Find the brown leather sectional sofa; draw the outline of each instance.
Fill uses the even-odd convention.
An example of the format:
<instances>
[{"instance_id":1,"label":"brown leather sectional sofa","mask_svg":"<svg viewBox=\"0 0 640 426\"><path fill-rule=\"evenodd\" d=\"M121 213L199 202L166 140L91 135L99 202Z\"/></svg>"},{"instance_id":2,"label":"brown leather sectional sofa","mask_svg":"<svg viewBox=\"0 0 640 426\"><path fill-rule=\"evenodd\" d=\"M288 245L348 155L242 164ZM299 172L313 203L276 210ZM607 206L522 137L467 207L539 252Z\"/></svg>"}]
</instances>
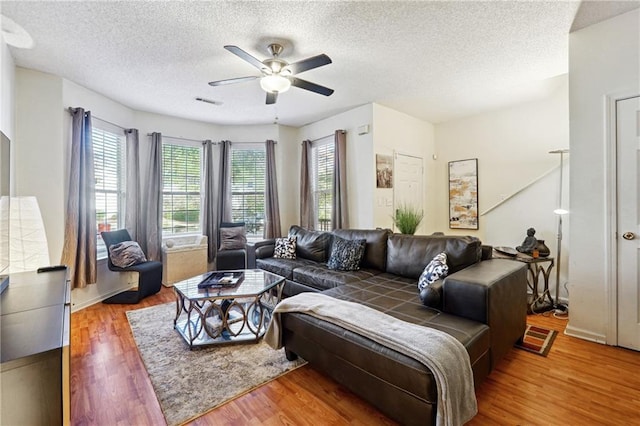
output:
<instances>
[{"instance_id":1,"label":"brown leather sectional sofa","mask_svg":"<svg viewBox=\"0 0 640 426\"><path fill-rule=\"evenodd\" d=\"M297 260L273 259L274 239L256 244L256 265L286 278L284 294L290 296L305 291L323 292L333 297L363 304L405 321L444 331L459 340L469 352L476 388L523 334L526 326L527 297L526 270L524 264L502 259L490 259L491 248L484 246L476 237L435 235L429 236L410 236L392 233L388 230L336 230L330 233L310 231L293 225L288 235L297 235ZM305 314L290 313L282 315L283 339L288 357L293 358L298 355L375 406L390 417L404 424L435 424L437 391L433 376L429 369L412 359L347 330ZM360 270L345 272L328 269L326 262L330 254L332 234L347 239L366 239L366 247ZM433 285L434 292L427 299L430 306L425 306L418 295L417 282L422 271L435 255L444 251L448 256L449 276Z\"/></svg>"}]
</instances>

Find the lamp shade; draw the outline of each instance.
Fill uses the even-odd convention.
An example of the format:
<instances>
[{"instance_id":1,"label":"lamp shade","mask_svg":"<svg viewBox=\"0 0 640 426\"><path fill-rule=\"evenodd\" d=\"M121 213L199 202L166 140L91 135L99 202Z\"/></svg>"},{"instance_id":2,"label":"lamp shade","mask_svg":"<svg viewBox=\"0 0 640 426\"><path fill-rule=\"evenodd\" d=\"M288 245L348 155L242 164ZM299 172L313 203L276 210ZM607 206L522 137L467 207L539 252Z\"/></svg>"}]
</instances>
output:
<instances>
[{"instance_id":1,"label":"lamp shade","mask_svg":"<svg viewBox=\"0 0 640 426\"><path fill-rule=\"evenodd\" d=\"M10 246L10 273L32 271L44 266L50 266L50 260L47 239L43 222L38 203L35 197L28 196L26 197L11 197L10 202L9 228Z\"/></svg>"},{"instance_id":2,"label":"lamp shade","mask_svg":"<svg viewBox=\"0 0 640 426\"><path fill-rule=\"evenodd\" d=\"M268 75L261 78L260 83L263 90L267 92L274 93L282 93L287 91L291 86L290 80L280 75Z\"/></svg>"}]
</instances>

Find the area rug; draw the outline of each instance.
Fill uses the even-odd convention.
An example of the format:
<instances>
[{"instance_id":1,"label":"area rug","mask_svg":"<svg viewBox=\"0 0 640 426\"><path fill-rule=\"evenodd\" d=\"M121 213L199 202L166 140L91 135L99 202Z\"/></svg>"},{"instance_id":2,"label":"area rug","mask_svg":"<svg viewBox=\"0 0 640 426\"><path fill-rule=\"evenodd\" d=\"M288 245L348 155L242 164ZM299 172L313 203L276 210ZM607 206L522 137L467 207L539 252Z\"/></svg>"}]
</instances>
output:
<instances>
[{"instance_id":1,"label":"area rug","mask_svg":"<svg viewBox=\"0 0 640 426\"><path fill-rule=\"evenodd\" d=\"M168 425L171 426L183 424L304 364L304 360L287 361L283 349L276 351L264 343L229 345L217 347L198 348L191 351L173 326L176 308L174 303L165 304L127 312L127 316L139 352L144 363Z\"/></svg>"},{"instance_id":2,"label":"area rug","mask_svg":"<svg viewBox=\"0 0 640 426\"><path fill-rule=\"evenodd\" d=\"M527 325L522 343L516 343L515 347L543 356L547 356L558 332L557 331L531 325Z\"/></svg>"}]
</instances>

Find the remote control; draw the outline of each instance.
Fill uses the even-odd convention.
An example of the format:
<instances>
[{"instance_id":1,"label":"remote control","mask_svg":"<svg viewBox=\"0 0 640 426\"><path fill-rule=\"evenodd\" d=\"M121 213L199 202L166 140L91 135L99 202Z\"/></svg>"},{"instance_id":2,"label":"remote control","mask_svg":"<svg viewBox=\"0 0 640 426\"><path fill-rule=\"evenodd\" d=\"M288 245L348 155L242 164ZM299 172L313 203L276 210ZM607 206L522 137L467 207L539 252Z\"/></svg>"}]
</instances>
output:
<instances>
[{"instance_id":1,"label":"remote control","mask_svg":"<svg viewBox=\"0 0 640 426\"><path fill-rule=\"evenodd\" d=\"M52 271L65 270L67 266L63 265L55 265L53 266L41 267L37 269L37 273L52 272Z\"/></svg>"}]
</instances>

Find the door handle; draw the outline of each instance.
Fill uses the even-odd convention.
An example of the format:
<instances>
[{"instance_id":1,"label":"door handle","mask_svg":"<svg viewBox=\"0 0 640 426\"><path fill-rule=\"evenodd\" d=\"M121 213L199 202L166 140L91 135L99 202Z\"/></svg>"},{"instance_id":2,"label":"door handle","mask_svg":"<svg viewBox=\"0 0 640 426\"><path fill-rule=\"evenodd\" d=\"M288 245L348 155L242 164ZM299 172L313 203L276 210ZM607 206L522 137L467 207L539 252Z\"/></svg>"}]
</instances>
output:
<instances>
[{"instance_id":1,"label":"door handle","mask_svg":"<svg viewBox=\"0 0 640 426\"><path fill-rule=\"evenodd\" d=\"M626 240L631 240L635 239L636 235L632 232L626 232L623 234L623 238Z\"/></svg>"}]
</instances>

